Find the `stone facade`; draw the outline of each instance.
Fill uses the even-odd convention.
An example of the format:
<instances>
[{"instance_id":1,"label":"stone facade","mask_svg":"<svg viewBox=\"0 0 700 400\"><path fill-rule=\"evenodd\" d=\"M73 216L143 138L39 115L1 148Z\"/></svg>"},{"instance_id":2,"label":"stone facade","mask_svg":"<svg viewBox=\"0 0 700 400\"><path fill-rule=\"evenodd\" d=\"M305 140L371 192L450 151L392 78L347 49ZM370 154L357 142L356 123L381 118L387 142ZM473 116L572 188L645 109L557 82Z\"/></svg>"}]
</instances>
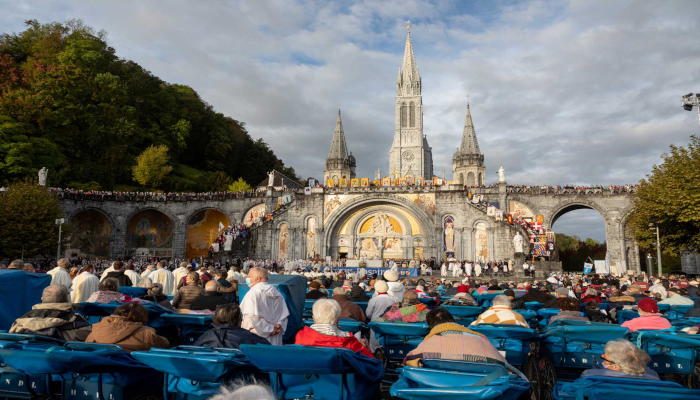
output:
<instances>
[{"instance_id":1,"label":"stone facade","mask_svg":"<svg viewBox=\"0 0 700 400\"><path fill-rule=\"evenodd\" d=\"M248 255L252 257L277 259L279 255L280 227L283 223L288 225L288 258L305 258L308 224L310 217L316 221L313 239L319 256L337 259L342 253L351 258L363 251L362 241L370 237L387 238L398 241L393 249L385 248L387 241L377 240L377 254L386 256L388 251L399 251L399 258L412 258L422 253L422 258L445 259L445 221L449 219L452 223L455 258L465 260L477 260L480 254L487 254L485 261L515 260L516 266L522 264L522 257L517 259L513 245L513 238L518 230L524 235L521 226L498 221L473 205L468 196L469 191L458 185L433 187L331 188L313 188L310 196L301 191L293 192L294 200L282 211L276 213L274 219L253 228ZM215 209L227 215L233 223L244 223L248 211L264 203L267 210L274 210L281 197L291 192L266 191L263 196L240 196L226 200L151 202L93 201L62 201L68 221L82 210L97 210L106 216L111 226L110 258L128 255L126 243L126 228L133 216L141 210L158 210L173 221L172 257L184 257L187 240L187 223L194 214L203 209ZM542 215L547 226L551 226L560 216L572 210L583 208L595 209L604 217L606 229L606 240L612 263L622 270L631 269L639 272L640 264L636 242L626 234L624 220L632 210L632 195L608 193L585 195L562 195L531 193L510 193L505 183L496 188L469 189L474 194L483 195L486 202L497 203L507 214L512 201L526 206L536 215ZM396 226L390 233L378 233L365 229L369 221L381 215L387 215Z\"/></svg>"}]
</instances>

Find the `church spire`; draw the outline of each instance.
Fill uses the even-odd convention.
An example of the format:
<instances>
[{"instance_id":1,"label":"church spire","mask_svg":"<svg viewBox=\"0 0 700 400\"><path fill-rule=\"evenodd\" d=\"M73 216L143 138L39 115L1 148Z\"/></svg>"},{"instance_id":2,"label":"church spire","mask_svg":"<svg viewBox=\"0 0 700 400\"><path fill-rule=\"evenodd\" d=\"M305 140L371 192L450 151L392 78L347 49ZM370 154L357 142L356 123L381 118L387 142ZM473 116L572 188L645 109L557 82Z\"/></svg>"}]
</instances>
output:
<instances>
[{"instance_id":1,"label":"church spire","mask_svg":"<svg viewBox=\"0 0 700 400\"><path fill-rule=\"evenodd\" d=\"M397 79L397 91L399 96L404 95L421 95L421 80L415 59L410 33L411 25L407 25L407 35L403 60ZM406 22L410 24L410 20Z\"/></svg>"},{"instance_id":2,"label":"church spire","mask_svg":"<svg viewBox=\"0 0 700 400\"><path fill-rule=\"evenodd\" d=\"M334 134L329 154L328 159L338 159L347 160L348 154L347 147L342 124L340 108L338 111L338 115Z\"/></svg>"},{"instance_id":3,"label":"church spire","mask_svg":"<svg viewBox=\"0 0 700 400\"><path fill-rule=\"evenodd\" d=\"M478 143L471 115L469 102L467 106L467 112L463 132L463 136L460 149L460 154L481 154Z\"/></svg>"}]
</instances>

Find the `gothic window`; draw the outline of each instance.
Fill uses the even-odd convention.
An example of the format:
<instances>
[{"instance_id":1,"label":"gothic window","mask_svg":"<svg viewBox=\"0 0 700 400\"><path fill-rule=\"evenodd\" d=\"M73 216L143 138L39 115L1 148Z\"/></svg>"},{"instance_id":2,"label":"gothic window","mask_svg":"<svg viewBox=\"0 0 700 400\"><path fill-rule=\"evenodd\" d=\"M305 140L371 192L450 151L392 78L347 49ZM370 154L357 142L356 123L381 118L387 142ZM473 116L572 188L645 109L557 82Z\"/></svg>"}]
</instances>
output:
<instances>
[{"instance_id":1,"label":"gothic window","mask_svg":"<svg viewBox=\"0 0 700 400\"><path fill-rule=\"evenodd\" d=\"M408 126L407 122L408 112L408 108L405 104L401 106L401 127L406 127Z\"/></svg>"},{"instance_id":2,"label":"gothic window","mask_svg":"<svg viewBox=\"0 0 700 400\"><path fill-rule=\"evenodd\" d=\"M415 127L415 104L411 103L410 106L410 127Z\"/></svg>"}]
</instances>

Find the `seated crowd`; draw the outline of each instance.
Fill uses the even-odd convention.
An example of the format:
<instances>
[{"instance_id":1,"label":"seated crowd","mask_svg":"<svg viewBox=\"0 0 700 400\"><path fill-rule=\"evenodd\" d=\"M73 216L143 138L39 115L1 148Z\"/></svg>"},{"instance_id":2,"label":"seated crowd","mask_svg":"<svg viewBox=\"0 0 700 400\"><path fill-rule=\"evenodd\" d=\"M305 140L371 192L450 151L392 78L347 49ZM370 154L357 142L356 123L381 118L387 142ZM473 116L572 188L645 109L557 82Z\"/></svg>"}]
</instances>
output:
<instances>
[{"instance_id":1,"label":"seated crowd","mask_svg":"<svg viewBox=\"0 0 700 400\"><path fill-rule=\"evenodd\" d=\"M429 331L420 344L406 355L403 361L405 365L420 367L426 358L506 364L506 360L486 336L478 332L483 324L511 325L529 329L531 324L518 310L525 310L529 303L538 303L544 309L559 310L549 321L568 320L615 324L620 310L636 311L638 316L621 324L631 331L670 328L672 324L659 313L659 304L694 306L690 293L697 294L698 282L665 279L553 276L543 282L521 283L491 281L449 280L401 278L396 271L388 270L380 276L347 276L344 272L306 277L308 288L306 299L313 300L312 313L313 324L302 328L286 343L322 347L345 348L372 359L384 357L374 331L364 336L340 329L341 318L364 323L425 323ZM155 329L147 326L149 302L176 312L213 314L211 328L195 341L196 346L237 348L242 344L281 345L289 314L283 294L267 281L277 269L255 268L243 271L237 266L228 271L201 267L199 271L183 262L181 276L162 284L160 275L171 273L160 264L141 277L136 286L145 294L131 297L120 293L120 286L132 285L128 271L115 263L113 270L104 273L94 292L81 294L87 303L121 303L111 315L91 325L72 307L70 290L62 283L53 284L44 289L40 302L12 325L9 332L43 335L59 339L118 345L128 352L177 346L171 339L158 335ZM586 371L583 376L605 376L641 379L660 379L649 367L650 356L626 339L607 343L602 359L604 368ZM450 307L479 307L484 293L491 294L489 307L485 306L469 325L456 321ZM238 281L247 280L250 289L243 299L238 298ZM164 286L170 286L175 294L171 301L164 292ZM54 281L63 279L62 271L57 271ZM366 311L356 303L366 303Z\"/></svg>"}]
</instances>

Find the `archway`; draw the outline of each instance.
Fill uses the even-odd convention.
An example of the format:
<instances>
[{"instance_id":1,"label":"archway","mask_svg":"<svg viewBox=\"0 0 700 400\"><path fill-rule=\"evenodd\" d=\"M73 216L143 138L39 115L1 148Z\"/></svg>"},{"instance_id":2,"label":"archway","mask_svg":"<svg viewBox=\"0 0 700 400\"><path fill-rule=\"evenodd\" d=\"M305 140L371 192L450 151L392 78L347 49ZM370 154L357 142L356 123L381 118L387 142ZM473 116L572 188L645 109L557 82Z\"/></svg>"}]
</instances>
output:
<instances>
[{"instance_id":1,"label":"archway","mask_svg":"<svg viewBox=\"0 0 700 400\"><path fill-rule=\"evenodd\" d=\"M230 224L230 220L225 214L218 210L214 209L203 209L193 214L189 219L187 225L186 254L186 258L198 258L201 256L208 257L208 251L213 239L218 238L220 231L220 224L227 228Z\"/></svg>"},{"instance_id":2,"label":"archway","mask_svg":"<svg viewBox=\"0 0 700 400\"><path fill-rule=\"evenodd\" d=\"M467 185L471 187L471 186L475 186L475 175L473 172L469 172L467 176Z\"/></svg>"},{"instance_id":3,"label":"archway","mask_svg":"<svg viewBox=\"0 0 700 400\"><path fill-rule=\"evenodd\" d=\"M77 255L91 257L109 257L111 234L112 227L109 220L106 215L99 211L94 209L87 209L77 213L69 220L73 230L70 239L70 249L65 253L70 256Z\"/></svg>"},{"instance_id":4,"label":"archway","mask_svg":"<svg viewBox=\"0 0 700 400\"><path fill-rule=\"evenodd\" d=\"M552 229L555 233L555 252L554 259L560 260L564 270L575 271L583 271L583 265L588 259L595 260L605 260L607 248L606 243L606 223L600 212L592 207L581 204L574 204L563 207L552 216Z\"/></svg>"},{"instance_id":5,"label":"archway","mask_svg":"<svg viewBox=\"0 0 700 400\"><path fill-rule=\"evenodd\" d=\"M153 209L148 209L137 212L128 222L126 236L126 244L128 253L137 255L171 257L172 255L172 247L174 226L173 222L167 215L160 211Z\"/></svg>"}]
</instances>

